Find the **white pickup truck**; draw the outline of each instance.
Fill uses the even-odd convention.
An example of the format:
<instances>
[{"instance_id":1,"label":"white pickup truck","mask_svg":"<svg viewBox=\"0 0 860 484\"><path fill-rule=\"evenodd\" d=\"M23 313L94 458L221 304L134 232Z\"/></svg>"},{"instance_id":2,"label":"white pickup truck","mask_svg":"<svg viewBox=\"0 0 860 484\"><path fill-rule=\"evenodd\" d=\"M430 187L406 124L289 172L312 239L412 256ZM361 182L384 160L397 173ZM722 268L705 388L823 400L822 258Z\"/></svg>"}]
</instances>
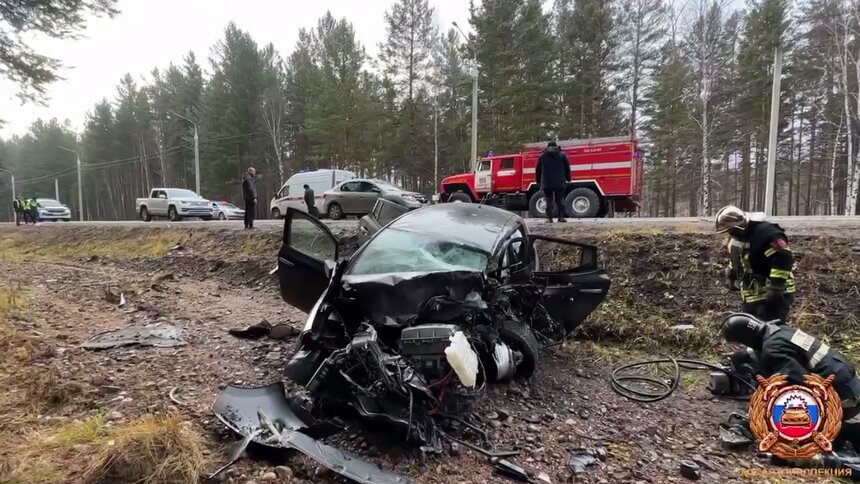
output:
<instances>
[{"instance_id":1,"label":"white pickup truck","mask_svg":"<svg viewBox=\"0 0 860 484\"><path fill-rule=\"evenodd\" d=\"M185 217L198 217L204 220L211 220L213 216L211 202L201 197L193 191L185 189L161 188L151 189L150 198L140 198L136 200L136 211L142 221L151 221L153 217L166 217L172 221L178 221Z\"/></svg>"}]
</instances>

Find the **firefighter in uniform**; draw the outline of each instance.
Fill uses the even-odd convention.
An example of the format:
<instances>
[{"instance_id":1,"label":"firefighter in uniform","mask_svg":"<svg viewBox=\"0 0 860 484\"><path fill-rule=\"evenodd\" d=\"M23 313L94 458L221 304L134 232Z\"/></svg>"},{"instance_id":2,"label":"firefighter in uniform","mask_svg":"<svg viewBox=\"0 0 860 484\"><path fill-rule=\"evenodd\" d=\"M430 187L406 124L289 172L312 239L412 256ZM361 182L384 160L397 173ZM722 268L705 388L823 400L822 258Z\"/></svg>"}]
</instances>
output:
<instances>
[{"instance_id":1,"label":"firefighter in uniform","mask_svg":"<svg viewBox=\"0 0 860 484\"><path fill-rule=\"evenodd\" d=\"M755 316L766 321L787 321L790 307L794 300L795 284L793 269L794 260L785 232L779 225L761 220L751 220L750 214L732 206L721 208L716 217L716 229L718 233L729 233L728 249L730 254L730 265L726 273L729 290L740 291L743 302L741 311Z\"/></svg>"},{"instance_id":2,"label":"firefighter in uniform","mask_svg":"<svg viewBox=\"0 0 860 484\"><path fill-rule=\"evenodd\" d=\"M744 345L752 349L758 366L758 373L767 378L775 374L785 374L792 384L802 384L806 374L814 373L824 378L835 375L833 386L842 401L843 411L843 426L838 440L851 442L856 451L860 451L860 383L853 365L840 353L832 349L824 342L798 329L773 323L766 323L748 314L733 314L722 325L722 335L727 341Z\"/></svg>"}]
</instances>

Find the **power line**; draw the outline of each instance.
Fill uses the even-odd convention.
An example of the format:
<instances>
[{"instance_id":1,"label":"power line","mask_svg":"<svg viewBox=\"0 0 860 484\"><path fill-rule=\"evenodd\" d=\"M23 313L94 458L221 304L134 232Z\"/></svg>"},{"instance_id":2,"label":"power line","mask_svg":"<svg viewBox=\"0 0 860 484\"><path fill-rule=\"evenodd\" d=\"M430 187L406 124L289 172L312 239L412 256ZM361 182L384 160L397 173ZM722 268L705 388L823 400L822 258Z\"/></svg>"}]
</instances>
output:
<instances>
[{"instance_id":1,"label":"power line","mask_svg":"<svg viewBox=\"0 0 860 484\"><path fill-rule=\"evenodd\" d=\"M185 143L166 148L160 152L156 152L142 156L136 156L125 158L111 160L95 163L88 163L82 164L82 171L90 171L121 166L129 164L138 163L142 160L146 161L178 153L178 152L191 147L189 143ZM212 143L228 141L230 140L243 141L238 138L247 138L250 140L255 140L268 135L268 131L256 131L244 134L227 136L206 139L199 142L204 143ZM77 168L73 168L65 169L55 173L36 177L19 181L15 185L26 185L64 176L75 172Z\"/></svg>"}]
</instances>

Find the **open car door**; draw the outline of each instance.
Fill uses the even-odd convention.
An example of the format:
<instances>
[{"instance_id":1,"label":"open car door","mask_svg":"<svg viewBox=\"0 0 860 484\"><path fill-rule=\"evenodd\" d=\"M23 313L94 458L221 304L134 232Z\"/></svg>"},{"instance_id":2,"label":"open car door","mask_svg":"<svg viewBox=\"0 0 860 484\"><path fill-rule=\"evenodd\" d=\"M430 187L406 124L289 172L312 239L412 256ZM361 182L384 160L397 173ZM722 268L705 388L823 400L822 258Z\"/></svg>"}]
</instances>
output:
<instances>
[{"instance_id":1,"label":"open car door","mask_svg":"<svg viewBox=\"0 0 860 484\"><path fill-rule=\"evenodd\" d=\"M540 264L533 276L535 283L544 287L543 304L551 316L564 325L565 330L569 333L585 320L592 311L606 298L610 285L610 277L606 272L598 267L598 251L596 246L557 238L538 235L529 235L533 253L541 252Z\"/></svg>"},{"instance_id":2,"label":"open car door","mask_svg":"<svg viewBox=\"0 0 860 484\"><path fill-rule=\"evenodd\" d=\"M317 219L290 206L286 212L282 246L279 252L278 269L281 296L285 302L305 312L309 312L328 286L330 276L338 257L338 241L327 226Z\"/></svg>"},{"instance_id":3,"label":"open car door","mask_svg":"<svg viewBox=\"0 0 860 484\"><path fill-rule=\"evenodd\" d=\"M359 226L366 236L372 236L390 222L409 211L409 209L403 206L382 198L376 200L371 212L363 217L359 221Z\"/></svg>"}]
</instances>

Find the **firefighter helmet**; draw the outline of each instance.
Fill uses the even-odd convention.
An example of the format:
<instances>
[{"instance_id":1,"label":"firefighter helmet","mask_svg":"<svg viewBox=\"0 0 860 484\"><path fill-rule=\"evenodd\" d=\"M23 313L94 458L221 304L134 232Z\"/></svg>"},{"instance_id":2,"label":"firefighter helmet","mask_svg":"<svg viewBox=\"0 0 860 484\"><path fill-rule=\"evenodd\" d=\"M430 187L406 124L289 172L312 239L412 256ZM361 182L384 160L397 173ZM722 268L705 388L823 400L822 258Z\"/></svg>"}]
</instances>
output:
<instances>
[{"instance_id":1,"label":"firefighter helmet","mask_svg":"<svg viewBox=\"0 0 860 484\"><path fill-rule=\"evenodd\" d=\"M722 336L729 342L738 343L757 350L761 348L762 342L764 336L766 324L760 320L749 314L743 313L735 313L728 317L724 322L721 329Z\"/></svg>"},{"instance_id":2,"label":"firefighter helmet","mask_svg":"<svg viewBox=\"0 0 860 484\"><path fill-rule=\"evenodd\" d=\"M735 206L730 205L720 209L715 218L715 228L718 233L726 232L734 228L738 228L745 229L749 221L749 214L746 212Z\"/></svg>"}]
</instances>

